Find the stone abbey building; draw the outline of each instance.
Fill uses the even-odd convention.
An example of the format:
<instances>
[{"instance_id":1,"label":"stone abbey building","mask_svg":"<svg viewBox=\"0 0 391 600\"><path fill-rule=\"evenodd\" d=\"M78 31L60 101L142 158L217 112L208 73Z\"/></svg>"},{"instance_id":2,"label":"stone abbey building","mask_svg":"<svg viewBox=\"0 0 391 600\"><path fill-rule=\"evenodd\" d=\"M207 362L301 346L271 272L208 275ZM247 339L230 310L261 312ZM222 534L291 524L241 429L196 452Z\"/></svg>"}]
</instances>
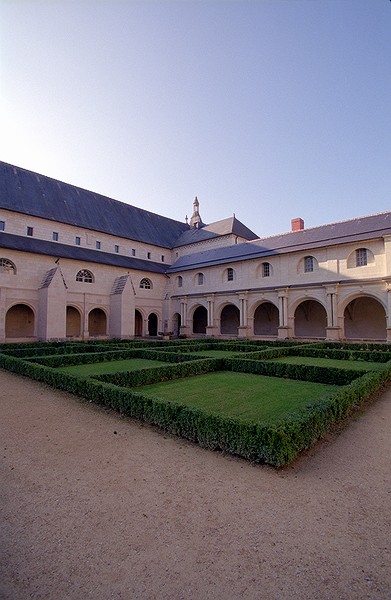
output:
<instances>
[{"instance_id":1,"label":"stone abbey building","mask_svg":"<svg viewBox=\"0 0 391 600\"><path fill-rule=\"evenodd\" d=\"M5 163L0 164L0 342L48 340L171 336L266 339L298 339L391 341L391 212L378 214L306 229L302 218L293 219L291 232L261 239L233 216L211 224L202 223L197 197L193 204L193 213L189 222L176 221Z\"/></svg>"}]
</instances>

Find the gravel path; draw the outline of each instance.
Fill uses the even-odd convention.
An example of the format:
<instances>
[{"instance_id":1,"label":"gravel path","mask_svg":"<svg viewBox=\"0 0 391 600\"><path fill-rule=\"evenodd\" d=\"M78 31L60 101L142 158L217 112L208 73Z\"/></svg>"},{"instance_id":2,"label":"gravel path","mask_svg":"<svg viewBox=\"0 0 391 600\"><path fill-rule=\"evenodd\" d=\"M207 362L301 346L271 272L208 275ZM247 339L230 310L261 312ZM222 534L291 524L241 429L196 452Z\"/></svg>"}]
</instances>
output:
<instances>
[{"instance_id":1,"label":"gravel path","mask_svg":"<svg viewBox=\"0 0 391 600\"><path fill-rule=\"evenodd\" d=\"M1 515L0 542L0 600L44 599L49 600L169 599L174 600L246 599L275 600L333 600L390 599L390 474L391 388L346 429L299 460L295 465L279 471L209 451L129 420L64 393L0 370Z\"/></svg>"}]
</instances>

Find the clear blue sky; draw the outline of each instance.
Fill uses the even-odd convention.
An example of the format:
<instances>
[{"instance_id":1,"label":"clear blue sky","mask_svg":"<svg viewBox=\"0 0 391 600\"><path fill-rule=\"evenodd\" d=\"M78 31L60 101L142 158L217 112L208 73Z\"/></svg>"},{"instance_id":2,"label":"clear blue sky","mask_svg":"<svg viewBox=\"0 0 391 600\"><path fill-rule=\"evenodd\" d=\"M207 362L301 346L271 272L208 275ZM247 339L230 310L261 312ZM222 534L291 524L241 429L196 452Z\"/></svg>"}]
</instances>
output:
<instances>
[{"instance_id":1,"label":"clear blue sky","mask_svg":"<svg viewBox=\"0 0 391 600\"><path fill-rule=\"evenodd\" d=\"M179 220L191 215L193 197L198 195L202 219L208 223L234 214L261 237L289 230L291 218L301 216L309 227L391 209L391 0L175 0L143 1L111 0L0 0L1 42L1 104L0 159Z\"/></svg>"}]
</instances>

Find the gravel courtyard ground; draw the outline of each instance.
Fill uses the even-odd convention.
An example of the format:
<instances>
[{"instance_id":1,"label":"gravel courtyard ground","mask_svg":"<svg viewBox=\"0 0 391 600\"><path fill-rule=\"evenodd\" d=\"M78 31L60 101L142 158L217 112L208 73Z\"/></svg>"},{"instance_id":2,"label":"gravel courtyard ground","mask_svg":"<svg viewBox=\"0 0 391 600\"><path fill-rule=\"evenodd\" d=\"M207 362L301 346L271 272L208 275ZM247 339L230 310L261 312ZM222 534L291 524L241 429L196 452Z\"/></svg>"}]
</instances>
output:
<instances>
[{"instance_id":1,"label":"gravel courtyard ground","mask_svg":"<svg viewBox=\"0 0 391 600\"><path fill-rule=\"evenodd\" d=\"M333 600L390 599L390 522L391 388L386 391L364 414L356 417L348 427L286 469L279 471L209 451L129 420L64 393L0 370L1 517L0 530L0 600L44 599L49 600L169 599L174 600L246 599L275 600Z\"/></svg>"}]
</instances>

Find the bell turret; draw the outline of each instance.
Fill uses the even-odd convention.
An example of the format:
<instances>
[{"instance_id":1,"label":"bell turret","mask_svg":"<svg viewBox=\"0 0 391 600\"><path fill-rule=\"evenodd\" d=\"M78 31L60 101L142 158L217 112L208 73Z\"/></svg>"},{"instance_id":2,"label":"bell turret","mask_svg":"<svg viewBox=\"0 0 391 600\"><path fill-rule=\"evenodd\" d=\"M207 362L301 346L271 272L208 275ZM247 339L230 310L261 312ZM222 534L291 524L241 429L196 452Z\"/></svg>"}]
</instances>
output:
<instances>
[{"instance_id":1,"label":"bell turret","mask_svg":"<svg viewBox=\"0 0 391 600\"><path fill-rule=\"evenodd\" d=\"M193 202L193 212L192 216L190 220L190 226L194 228L199 228L203 226L204 225L200 216L199 211L199 202L197 196L196 196Z\"/></svg>"}]
</instances>

